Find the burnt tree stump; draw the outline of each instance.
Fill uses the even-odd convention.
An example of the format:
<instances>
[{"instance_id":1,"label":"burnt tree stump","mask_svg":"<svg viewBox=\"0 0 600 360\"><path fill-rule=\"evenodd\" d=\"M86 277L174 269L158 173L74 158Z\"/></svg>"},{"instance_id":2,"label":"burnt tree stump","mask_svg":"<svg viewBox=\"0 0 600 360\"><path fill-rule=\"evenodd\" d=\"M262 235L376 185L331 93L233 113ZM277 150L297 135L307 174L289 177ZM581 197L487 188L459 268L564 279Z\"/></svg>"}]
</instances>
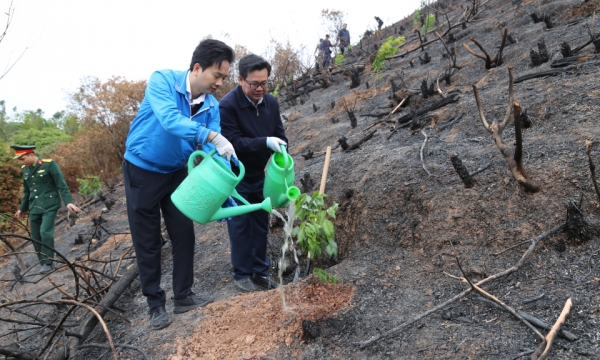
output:
<instances>
[{"instance_id":1,"label":"burnt tree stump","mask_svg":"<svg viewBox=\"0 0 600 360\"><path fill-rule=\"evenodd\" d=\"M474 185L474 181L473 179L464 165L456 152L450 153L450 159L455 170L464 184L466 188L472 188Z\"/></svg>"},{"instance_id":2,"label":"burnt tree stump","mask_svg":"<svg viewBox=\"0 0 600 360\"><path fill-rule=\"evenodd\" d=\"M421 90L423 98L426 99L430 96L432 96L436 94L437 93L435 89L435 84L433 81L429 86L428 83L426 79L421 81Z\"/></svg>"},{"instance_id":3,"label":"burnt tree stump","mask_svg":"<svg viewBox=\"0 0 600 360\"><path fill-rule=\"evenodd\" d=\"M538 51L537 53L533 48L530 52L531 63L533 67L538 66L548 61L549 61L550 57L547 50L544 39L541 40L541 41L537 43Z\"/></svg>"},{"instance_id":4,"label":"burnt tree stump","mask_svg":"<svg viewBox=\"0 0 600 360\"><path fill-rule=\"evenodd\" d=\"M573 54L572 50L569 44L565 41L563 41L560 46L560 50L562 55L563 55L563 58L567 58L572 56Z\"/></svg>"},{"instance_id":5,"label":"burnt tree stump","mask_svg":"<svg viewBox=\"0 0 600 360\"><path fill-rule=\"evenodd\" d=\"M310 150L305 154L300 155L306 160L313 158L313 153L314 155L313 151L310 151Z\"/></svg>"},{"instance_id":6,"label":"burnt tree stump","mask_svg":"<svg viewBox=\"0 0 600 360\"><path fill-rule=\"evenodd\" d=\"M360 71L357 69L353 69L351 72L351 83L350 88L352 89L358 87L360 84Z\"/></svg>"},{"instance_id":7,"label":"burnt tree stump","mask_svg":"<svg viewBox=\"0 0 600 360\"><path fill-rule=\"evenodd\" d=\"M339 119L335 118L337 117L332 117L331 120L332 124L333 122L334 124L339 122Z\"/></svg>"},{"instance_id":8,"label":"burnt tree stump","mask_svg":"<svg viewBox=\"0 0 600 360\"><path fill-rule=\"evenodd\" d=\"M311 173L305 172L302 179L300 179L301 184L303 188L303 192L306 193L307 193L313 189L314 185L314 181L311 179L310 174Z\"/></svg>"},{"instance_id":9,"label":"burnt tree stump","mask_svg":"<svg viewBox=\"0 0 600 360\"><path fill-rule=\"evenodd\" d=\"M347 150L349 147L348 143L347 142L347 138L344 136L342 136L342 137L338 139L338 142L341 146L343 150Z\"/></svg>"},{"instance_id":10,"label":"burnt tree stump","mask_svg":"<svg viewBox=\"0 0 600 360\"><path fill-rule=\"evenodd\" d=\"M424 65L431 62L431 56L427 53L429 52L425 52L422 57L420 54L419 57L419 58L421 65Z\"/></svg>"},{"instance_id":11,"label":"burnt tree stump","mask_svg":"<svg viewBox=\"0 0 600 360\"><path fill-rule=\"evenodd\" d=\"M527 110L523 110L523 111L520 115L520 119L522 127L525 128L529 128L532 126L532 122L531 117L527 114Z\"/></svg>"},{"instance_id":12,"label":"burnt tree stump","mask_svg":"<svg viewBox=\"0 0 600 360\"><path fill-rule=\"evenodd\" d=\"M316 104L312 103L314 104L312 105L314 113L316 113L319 109L318 105L317 107Z\"/></svg>"}]
</instances>

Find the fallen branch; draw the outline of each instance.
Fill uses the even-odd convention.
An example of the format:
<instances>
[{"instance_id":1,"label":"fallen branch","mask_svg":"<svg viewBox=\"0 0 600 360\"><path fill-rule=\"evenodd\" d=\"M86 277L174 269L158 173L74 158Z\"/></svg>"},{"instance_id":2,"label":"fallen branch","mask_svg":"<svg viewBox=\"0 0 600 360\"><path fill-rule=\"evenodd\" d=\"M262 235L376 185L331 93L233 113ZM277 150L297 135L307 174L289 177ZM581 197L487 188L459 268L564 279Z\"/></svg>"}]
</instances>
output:
<instances>
[{"instance_id":1,"label":"fallen branch","mask_svg":"<svg viewBox=\"0 0 600 360\"><path fill-rule=\"evenodd\" d=\"M594 141L586 141L586 153L588 157L589 161L589 165L591 174L592 181L599 201L600 201L600 190L597 183L595 171L595 166L592 160L591 153L591 149L593 145L594 144L598 142Z\"/></svg>"},{"instance_id":2,"label":"fallen branch","mask_svg":"<svg viewBox=\"0 0 600 360\"><path fill-rule=\"evenodd\" d=\"M425 165L423 154L423 151L427 143L428 137L424 130L421 130L421 133L424 137L424 141L421 147L420 152L420 156L422 164L423 169L427 172L429 178L432 174L428 171Z\"/></svg>"},{"instance_id":3,"label":"fallen branch","mask_svg":"<svg viewBox=\"0 0 600 360\"><path fill-rule=\"evenodd\" d=\"M531 358L533 360L541 360L546 359L553 342L560 328L564 323L566 318L570 311L572 304L571 298L568 298L562 311L559 317L548 334L546 335L545 340L532 355Z\"/></svg>"},{"instance_id":4,"label":"fallen branch","mask_svg":"<svg viewBox=\"0 0 600 360\"><path fill-rule=\"evenodd\" d=\"M374 336L370 339L362 342L355 342L354 345L358 345L361 350L373 343L389 336L403 329L421 319L437 311L462 298L471 292L473 290L470 286L469 288L460 293L443 303L438 305L431 309L418 315L410 320L405 322L400 325L381 334ZM488 282L508 275L518 270L533 251L538 243L542 240L563 229L567 224L563 223L532 239L530 239L531 245L515 265L503 271L493 275L476 283L475 285L480 286Z\"/></svg>"},{"instance_id":5,"label":"fallen branch","mask_svg":"<svg viewBox=\"0 0 600 360\"><path fill-rule=\"evenodd\" d=\"M551 325L523 311L519 310L514 310L533 325L541 329L546 330L550 329ZM579 339L578 336L568 331L560 330L559 335L563 338L569 341L575 341ZM496 307L504 311L506 310L494 302L482 297L477 298L482 302L487 303Z\"/></svg>"},{"instance_id":6,"label":"fallen branch","mask_svg":"<svg viewBox=\"0 0 600 360\"><path fill-rule=\"evenodd\" d=\"M449 127L461 120L464 115L464 113L461 113L461 114L457 116L443 124L438 127L437 130L440 131L444 130Z\"/></svg>"},{"instance_id":7,"label":"fallen branch","mask_svg":"<svg viewBox=\"0 0 600 360\"><path fill-rule=\"evenodd\" d=\"M346 151L350 151L358 149L363 143L371 139L377 131L378 130L374 130L361 139L356 143L350 146Z\"/></svg>"},{"instance_id":8,"label":"fallen branch","mask_svg":"<svg viewBox=\"0 0 600 360\"><path fill-rule=\"evenodd\" d=\"M409 113L402 116L396 121L401 124L408 122L412 119L413 115L418 117L432 111L436 110L454 102L458 101L459 97L457 94L444 98L440 101L430 105L417 110L413 113Z\"/></svg>"}]
</instances>

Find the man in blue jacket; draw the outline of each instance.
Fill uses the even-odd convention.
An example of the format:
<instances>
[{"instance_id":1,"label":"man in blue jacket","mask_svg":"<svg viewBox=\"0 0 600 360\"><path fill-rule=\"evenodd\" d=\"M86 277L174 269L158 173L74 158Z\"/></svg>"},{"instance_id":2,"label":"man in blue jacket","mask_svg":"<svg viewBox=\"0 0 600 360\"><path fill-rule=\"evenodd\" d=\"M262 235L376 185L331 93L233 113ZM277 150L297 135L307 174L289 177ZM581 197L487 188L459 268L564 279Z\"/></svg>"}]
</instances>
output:
<instances>
[{"instance_id":1,"label":"man in blue jacket","mask_svg":"<svg viewBox=\"0 0 600 360\"><path fill-rule=\"evenodd\" d=\"M274 151L281 152L280 145L285 145L287 140L281 119L277 100L267 92L268 79L272 66L264 59L252 53L239 60L239 85L222 98L220 106L222 133L233 145L246 170L245 176L236 188L239 194L251 203L258 203L264 201L263 190L265 175L264 169ZM234 282L236 287L243 291L258 291L257 284L268 289L279 286L269 273L270 261L267 255L267 239L269 215L263 211L257 211L234 217L228 223L228 227Z\"/></svg>"},{"instance_id":2,"label":"man in blue jacket","mask_svg":"<svg viewBox=\"0 0 600 360\"><path fill-rule=\"evenodd\" d=\"M220 41L209 39L201 42L194 50L189 70L185 71L162 70L154 72L150 78L138 114L131 124L126 144L123 166L123 172L129 223L136 256L142 290L150 309L150 326L158 331L172 323L165 309L166 295L160 286L161 272L161 212L171 241L173 272L173 313L182 313L207 304L210 300L196 296L191 289L193 282L193 263L195 240L193 223L173 205L170 196L187 175L187 159L199 145L206 153L216 148L217 153L229 160L236 156L232 144L220 134L219 104L211 94L221 86L235 57L233 49Z\"/></svg>"}]
</instances>

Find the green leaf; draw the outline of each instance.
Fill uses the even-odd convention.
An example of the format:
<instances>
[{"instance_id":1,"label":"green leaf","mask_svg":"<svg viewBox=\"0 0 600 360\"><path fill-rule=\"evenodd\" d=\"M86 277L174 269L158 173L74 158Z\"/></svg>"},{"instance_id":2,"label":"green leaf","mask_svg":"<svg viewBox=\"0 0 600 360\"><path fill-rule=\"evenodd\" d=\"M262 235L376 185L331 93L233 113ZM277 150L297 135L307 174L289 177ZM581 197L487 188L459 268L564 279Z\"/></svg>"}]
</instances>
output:
<instances>
[{"instance_id":1,"label":"green leaf","mask_svg":"<svg viewBox=\"0 0 600 360\"><path fill-rule=\"evenodd\" d=\"M332 239L328 239L328 244L326 248L326 250L327 254L331 257L334 257L337 261L338 251L338 246L336 242Z\"/></svg>"},{"instance_id":2,"label":"green leaf","mask_svg":"<svg viewBox=\"0 0 600 360\"><path fill-rule=\"evenodd\" d=\"M299 233L300 229L299 227L294 227L293 232L292 230L292 235L293 237L297 237L298 233Z\"/></svg>"},{"instance_id":3,"label":"green leaf","mask_svg":"<svg viewBox=\"0 0 600 360\"><path fill-rule=\"evenodd\" d=\"M335 229L333 223L330 221L325 219L322 224L322 226L324 233L327 238L329 238L333 237L335 233Z\"/></svg>"}]
</instances>

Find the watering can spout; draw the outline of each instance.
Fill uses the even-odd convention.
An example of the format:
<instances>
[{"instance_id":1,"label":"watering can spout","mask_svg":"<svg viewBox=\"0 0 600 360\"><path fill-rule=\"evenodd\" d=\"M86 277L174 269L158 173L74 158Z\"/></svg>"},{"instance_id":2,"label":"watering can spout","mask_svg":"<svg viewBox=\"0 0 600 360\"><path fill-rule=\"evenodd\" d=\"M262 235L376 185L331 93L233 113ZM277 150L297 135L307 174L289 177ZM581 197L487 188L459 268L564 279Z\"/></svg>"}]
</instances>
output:
<instances>
[{"instance_id":1,"label":"watering can spout","mask_svg":"<svg viewBox=\"0 0 600 360\"><path fill-rule=\"evenodd\" d=\"M266 198L262 203L258 204L243 205L225 208L221 208L215 212L208 222L210 222L228 218L245 214L251 212L259 210L263 210L271 214L272 210L271 202L270 198Z\"/></svg>"}]
</instances>

